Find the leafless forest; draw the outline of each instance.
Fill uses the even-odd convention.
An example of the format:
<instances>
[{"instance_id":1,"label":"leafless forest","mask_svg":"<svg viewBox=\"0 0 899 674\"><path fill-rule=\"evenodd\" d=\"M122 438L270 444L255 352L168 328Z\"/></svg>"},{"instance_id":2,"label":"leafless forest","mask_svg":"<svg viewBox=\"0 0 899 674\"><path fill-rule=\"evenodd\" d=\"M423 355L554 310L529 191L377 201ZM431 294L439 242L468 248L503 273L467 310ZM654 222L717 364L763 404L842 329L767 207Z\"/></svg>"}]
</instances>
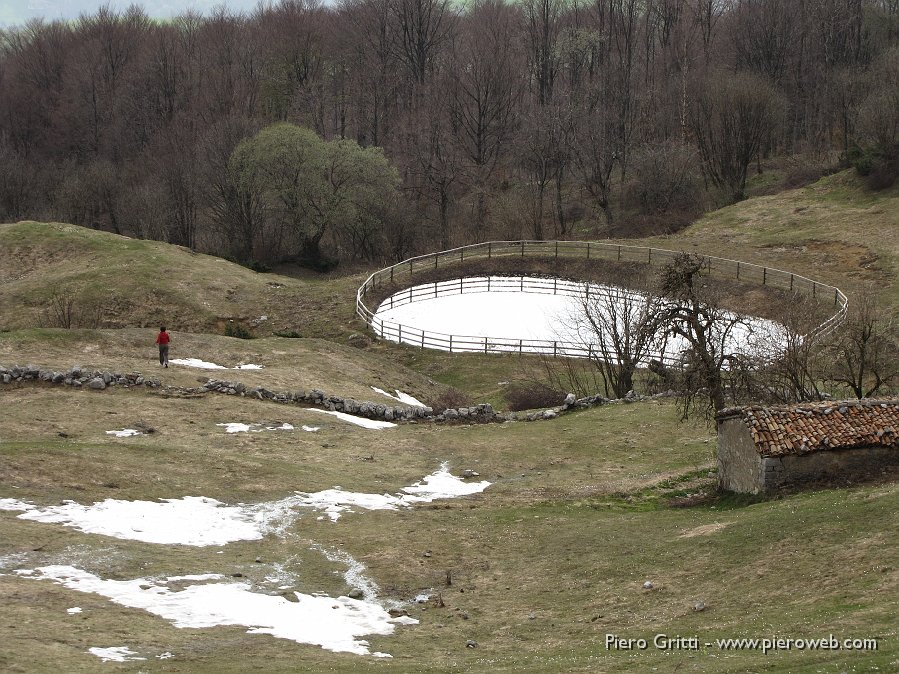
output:
<instances>
[{"instance_id":1,"label":"leafless forest","mask_svg":"<svg viewBox=\"0 0 899 674\"><path fill-rule=\"evenodd\" d=\"M158 23L137 6L121 14L105 8L71 23L36 22L0 33L0 220L55 219L188 246L260 266L292 258L321 269L356 260L396 260L420 251L491 239L623 236L674 230L708 208L741 199L754 172L776 162L787 185L804 183L837 166L853 163L876 183L894 179L899 137L899 0L476 0L461 6L444 0L345 0L331 7L312 0L283 0L246 15L220 11Z\"/></svg>"}]
</instances>

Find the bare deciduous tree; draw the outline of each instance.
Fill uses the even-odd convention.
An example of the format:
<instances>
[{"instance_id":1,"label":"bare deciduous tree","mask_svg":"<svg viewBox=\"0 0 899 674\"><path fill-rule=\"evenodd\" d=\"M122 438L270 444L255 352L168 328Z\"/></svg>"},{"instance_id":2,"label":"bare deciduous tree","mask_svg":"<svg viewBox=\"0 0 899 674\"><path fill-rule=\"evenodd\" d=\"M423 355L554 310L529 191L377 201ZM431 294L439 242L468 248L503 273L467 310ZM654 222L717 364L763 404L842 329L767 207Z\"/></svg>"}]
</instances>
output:
<instances>
[{"instance_id":1,"label":"bare deciduous tree","mask_svg":"<svg viewBox=\"0 0 899 674\"><path fill-rule=\"evenodd\" d=\"M587 343L583 345L593 366L600 374L607 395L622 399L634 386L634 377L638 367L648 367L650 360L659 359L664 352L664 331L658 320L658 314L663 306L663 299L650 291L640 292L617 286L593 286L587 285L579 299L579 306L575 315L568 317L567 321L575 333L586 337ZM630 281L644 288L648 287L645 279L635 278Z\"/></svg>"},{"instance_id":2,"label":"bare deciduous tree","mask_svg":"<svg viewBox=\"0 0 899 674\"><path fill-rule=\"evenodd\" d=\"M750 332L750 327L745 318L723 309L710 283L703 277L704 257L684 253L679 255L661 271L660 292L664 299L656 316L668 336L674 339L682 339L687 345L679 385L682 395L679 399L683 418L702 408L708 417L727 406L729 373L735 376L746 370L744 366L747 354L736 347L735 333L739 331Z\"/></svg>"},{"instance_id":3,"label":"bare deciduous tree","mask_svg":"<svg viewBox=\"0 0 899 674\"><path fill-rule=\"evenodd\" d=\"M878 307L874 299L865 292L852 309L848 318L835 334L833 342L829 350L830 357L827 378L833 383L846 386L858 399L866 398L888 389L899 381L899 341L894 323L891 317Z\"/></svg>"},{"instance_id":4,"label":"bare deciduous tree","mask_svg":"<svg viewBox=\"0 0 899 674\"><path fill-rule=\"evenodd\" d=\"M748 167L759 151L761 143L780 118L786 104L780 92L761 78L744 72L736 75L722 73L705 83L695 102L692 117L692 127L706 173L713 184L725 191L728 199L736 201L744 199Z\"/></svg>"}]
</instances>

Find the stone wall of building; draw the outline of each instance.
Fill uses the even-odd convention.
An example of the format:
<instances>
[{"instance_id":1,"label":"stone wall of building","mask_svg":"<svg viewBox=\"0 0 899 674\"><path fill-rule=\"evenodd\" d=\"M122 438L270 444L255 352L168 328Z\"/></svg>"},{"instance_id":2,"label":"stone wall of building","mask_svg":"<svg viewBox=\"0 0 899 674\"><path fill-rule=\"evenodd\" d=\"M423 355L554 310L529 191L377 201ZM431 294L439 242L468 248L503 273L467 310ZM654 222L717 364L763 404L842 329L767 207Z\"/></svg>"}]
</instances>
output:
<instances>
[{"instance_id":1,"label":"stone wall of building","mask_svg":"<svg viewBox=\"0 0 899 674\"><path fill-rule=\"evenodd\" d=\"M899 449L888 447L847 449L819 451L803 455L789 455L781 457L770 457L762 459L762 475L761 488L765 491L774 491L781 488L817 482L836 481L840 482L862 480L880 476L883 472L899 467Z\"/></svg>"},{"instance_id":2,"label":"stone wall of building","mask_svg":"<svg viewBox=\"0 0 899 674\"><path fill-rule=\"evenodd\" d=\"M762 477L762 460L745 424L738 417L719 421L718 428L717 461L718 465L717 471L719 488L729 491L744 493L757 493L765 488Z\"/></svg>"}]
</instances>

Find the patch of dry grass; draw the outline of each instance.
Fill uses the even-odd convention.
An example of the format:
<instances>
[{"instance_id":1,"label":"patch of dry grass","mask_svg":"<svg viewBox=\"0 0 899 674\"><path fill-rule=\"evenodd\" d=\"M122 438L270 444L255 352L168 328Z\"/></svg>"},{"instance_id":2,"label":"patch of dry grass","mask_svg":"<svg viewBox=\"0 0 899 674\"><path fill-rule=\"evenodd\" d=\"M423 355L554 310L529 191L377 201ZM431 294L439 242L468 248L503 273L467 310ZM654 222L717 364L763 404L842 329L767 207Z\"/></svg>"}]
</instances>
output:
<instances>
[{"instance_id":1,"label":"patch of dry grass","mask_svg":"<svg viewBox=\"0 0 899 674\"><path fill-rule=\"evenodd\" d=\"M886 643L871 664L897 657L887 613L873 609L893 581L889 573L860 573L867 568L899 565L894 525L899 493L892 485L805 495L729 510L726 503L675 509L645 499L644 489L708 467L711 450L707 428L678 425L671 404L611 405L543 422L479 426L407 425L385 431L368 431L302 408L234 397L166 398L144 390L71 391L34 385L3 389L4 421L0 457L0 495L49 504L68 498L87 503L107 498L146 499L204 494L231 503L280 499L296 490L312 491L338 485L350 490L392 494L448 461L454 473L470 467L495 484L482 494L403 510L347 513L336 523L303 513L286 534L212 549L154 545L84 534L68 528L18 520L12 512L0 512L0 555L6 569L67 562L112 579L208 572L239 573L261 591L273 591L265 579L278 562L292 572L297 591L346 592L340 566L323 558L312 545L345 551L364 564L384 596L409 600L423 590L436 598L408 609L422 623L370 641L373 649L393 653L392 662L337 654L233 628L178 630L159 618L42 582L0 575L5 618L17 633L0 646L0 661L6 669L90 671L99 661L83 652L90 646L127 645L147 657L171 650L175 660L153 662L154 668L197 671L240 671L248 661L260 671L315 670L360 671L644 671L678 662L679 671L724 671L721 652L666 654L651 649L635 655L605 651L605 633L650 637L657 632L719 636L783 633L811 636L822 630L882 635ZM297 431L229 435L215 424L227 421L288 421ZM814 663L825 670L854 661L844 655L777 654L785 670ZM139 421L156 429L151 435L117 439L103 433ZM736 654L730 671L752 670L766 661L759 653ZM316 434L298 430L302 423L322 426ZM710 606L703 614L691 610L697 600ZM66 607L85 607L83 614L67 616ZM705 536L683 537L689 531L708 531ZM656 589L642 590L643 581L652 580ZM729 527L711 531L725 517Z\"/></svg>"},{"instance_id":2,"label":"patch of dry grass","mask_svg":"<svg viewBox=\"0 0 899 674\"><path fill-rule=\"evenodd\" d=\"M154 344L156 329L131 329L114 330L83 330L41 329L0 333L0 363L6 366L33 364L65 371L74 366L123 372L139 372L173 386L195 387L208 378L242 382L248 386L262 386L274 391L291 391L319 389L331 394L390 404L395 402L371 390L372 385L393 394L397 388L425 402L440 396L445 387L411 369L395 364L375 351L344 346L337 343L318 339L292 339L275 337L246 340L207 334L192 334L173 329L170 358L195 358L231 368L246 363L262 365L263 370L209 370L172 364L166 370L159 366L157 348Z\"/></svg>"}]
</instances>

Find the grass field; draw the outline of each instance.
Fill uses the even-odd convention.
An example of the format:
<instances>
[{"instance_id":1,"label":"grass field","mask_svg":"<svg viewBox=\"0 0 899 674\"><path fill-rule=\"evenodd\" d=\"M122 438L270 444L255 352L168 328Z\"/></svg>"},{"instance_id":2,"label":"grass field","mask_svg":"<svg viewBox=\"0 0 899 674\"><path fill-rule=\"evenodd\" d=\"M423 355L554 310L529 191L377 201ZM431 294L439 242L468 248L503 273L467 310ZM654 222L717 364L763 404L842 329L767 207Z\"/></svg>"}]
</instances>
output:
<instances>
[{"instance_id":1,"label":"grass field","mask_svg":"<svg viewBox=\"0 0 899 674\"><path fill-rule=\"evenodd\" d=\"M85 533L71 527L21 519L17 511L0 509L0 672L158 671L163 672L327 671L418 672L899 672L899 485L891 474L874 483L755 499L715 493L715 435L702 423L680 423L674 404L664 401L607 405L545 421L479 425L408 424L378 431L363 429L305 408L225 395L184 397L142 388L93 391L15 383L0 387L0 497L49 507L70 499L83 504L205 496L231 505L262 503L335 487L371 494L394 493L447 464L454 475L470 468L492 483L483 493L395 510L353 510L334 522L303 509L282 532L219 546L155 544ZM0 226L0 363L139 371L170 384L188 387L209 376L280 390L320 390L378 401L370 386L403 390L429 403L455 388L475 402L503 403L501 382L533 375L540 363L515 357L452 356L377 343L356 349L348 335L364 330L352 317L352 299L361 276L310 280L260 274L159 243L134 241L68 226L23 223ZM803 190L752 199L709 216L676 237L650 243L761 262L814 275L857 294L874 282L884 304L899 306L895 271L899 193L865 196L851 176L840 173ZM365 638L390 659L335 652L233 626L177 628L167 619L14 571L66 563L112 581L216 573L248 583L257 593L318 592L335 598L353 589L346 574L349 557L362 564L382 600L399 600L419 623ZM49 285L118 303L120 326L65 330L41 325ZM876 638L877 650L725 649L715 642L723 638L817 638ZM158 320L174 325L172 357L195 357L229 366L256 362L264 370L159 369L152 342ZM226 321L263 316L256 340L222 337ZM103 664L88 648L126 646L146 660ZM226 434L220 423L292 424L293 431ZM645 650L607 648L609 636L648 640ZM126 439L106 435L109 429L152 428L155 432ZM684 638L667 649L652 644L657 634ZM300 340L272 336L281 330L297 330ZM90 273L102 259L109 276Z\"/></svg>"}]
</instances>

